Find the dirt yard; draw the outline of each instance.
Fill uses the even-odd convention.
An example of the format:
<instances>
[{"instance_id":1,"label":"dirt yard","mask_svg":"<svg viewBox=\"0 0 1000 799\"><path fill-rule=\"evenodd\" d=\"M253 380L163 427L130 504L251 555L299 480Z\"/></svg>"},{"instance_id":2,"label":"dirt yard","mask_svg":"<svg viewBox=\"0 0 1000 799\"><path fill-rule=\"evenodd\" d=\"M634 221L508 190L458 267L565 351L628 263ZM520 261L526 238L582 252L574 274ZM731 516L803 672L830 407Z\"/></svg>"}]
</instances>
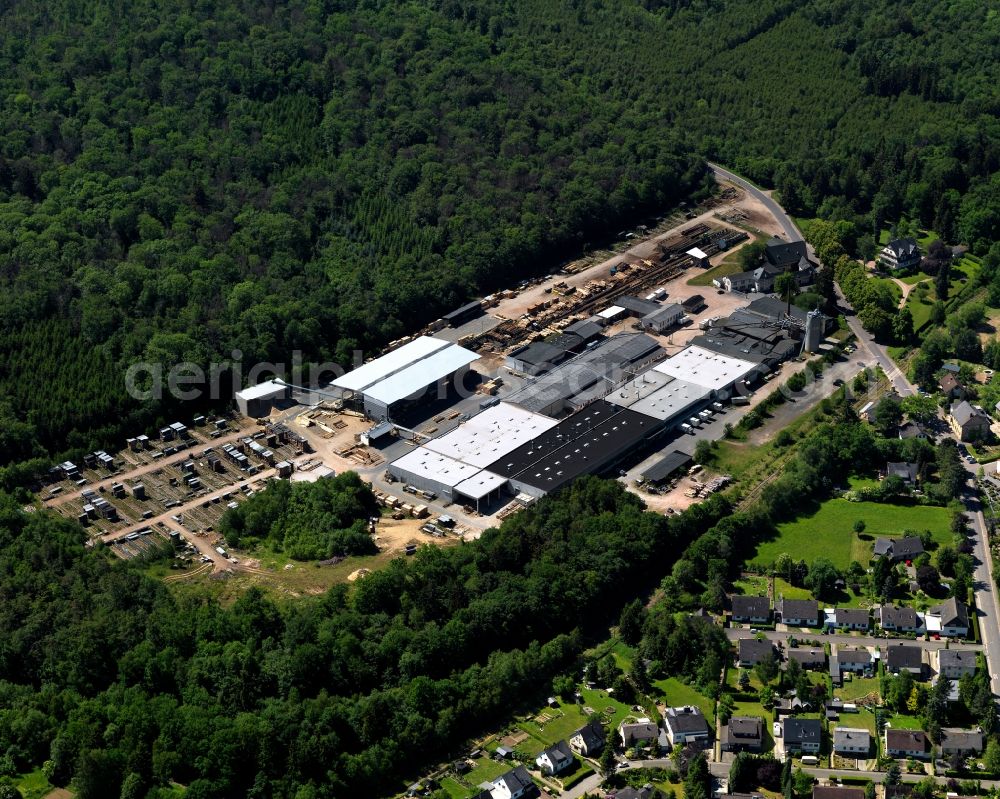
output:
<instances>
[{"instance_id":1,"label":"dirt yard","mask_svg":"<svg viewBox=\"0 0 1000 799\"><path fill-rule=\"evenodd\" d=\"M384 517L377 523L376 534L376 541L381 551L395 553L405 550L406 545L411 543L422 544L428 543L438 545L447 545L456 542L453 537L436 537L420 530L420 526L426 521L409 518L398 520L394 520L388 517Z\"/></svg>"}]
</instances>

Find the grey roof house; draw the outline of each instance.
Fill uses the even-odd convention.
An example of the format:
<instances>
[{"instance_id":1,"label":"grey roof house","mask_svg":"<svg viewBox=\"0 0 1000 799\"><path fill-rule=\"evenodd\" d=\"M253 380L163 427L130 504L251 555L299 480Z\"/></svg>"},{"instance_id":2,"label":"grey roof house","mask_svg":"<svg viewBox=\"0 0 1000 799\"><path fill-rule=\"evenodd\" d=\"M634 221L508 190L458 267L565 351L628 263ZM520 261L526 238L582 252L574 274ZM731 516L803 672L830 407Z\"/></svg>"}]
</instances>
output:
<instances>
[{"instance_id":1,"label":"grey roof house","mask_svg":"<svg viewBox=\"0 0 1000 799\"><path fill-rule=\"evenodd\" d=\"M874 557L886 557L896 561L912 560L924 552L923 544L918 536L905 536L898 538L881 537L877 538L874 547Z\"/></svg>"},{"instance_id":2,"label":"grey roof house","mask_svg":"<svg viewBox=\"0 0 1000 799\"><path fill-rule=\"evenodd\" d=\"M815 600L787 599L782 598L777 604L777 611L780 615L783 624L795 626L817 626L819 622L819 606Z\"/></svg>"},{"instance_id":3,"label":"grey roof house","mask_svg":"<svg viewBox=\"0 0 1000 799\"><path fill-rule=\"evenodd\" d=\"M731 600L732 621L765 623L770 621L771 615L770 601L767 597L761 596L732 595Z\"/></svg>"}]
</instances>

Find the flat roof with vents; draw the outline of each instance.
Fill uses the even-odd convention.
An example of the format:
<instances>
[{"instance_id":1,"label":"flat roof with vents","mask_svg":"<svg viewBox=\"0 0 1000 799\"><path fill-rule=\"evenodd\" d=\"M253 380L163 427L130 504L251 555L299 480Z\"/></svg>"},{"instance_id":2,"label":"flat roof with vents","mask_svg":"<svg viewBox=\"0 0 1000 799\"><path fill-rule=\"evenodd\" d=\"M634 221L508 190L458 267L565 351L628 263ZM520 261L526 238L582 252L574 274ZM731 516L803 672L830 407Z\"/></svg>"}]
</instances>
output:
<instances>
[{"instance_id":1,"label":"flat roof with vents","mask_svg":"<svg viewBox=\"0 0 1000 799\"><path fill-rule=\"evenodd\" d=\"M663 428L662 422L640 413L599 400L578 411L538 437L506 455L488 467L491 472L546 491L552 491L580 475L600 472L625 453L633 450L645 440Z\"/></svg>"},{"instance_id":2,"label":"flat roof with vents","mask_svg":"<svg viewBox=\"0 0 1000 799\"><path fill-rule=\"evenodd\" d=\"M445 486L454 487L479 473L481 469L433 451L421 446L392 462L392 467L408 473L420 476Z\"/></svg>"},{"instance_id":3,"label":"flat roof with vents","mask_svg":"<svg viewBox=\"0 0 1000 799\"><path fill-rule=\"evenodd\" d=\"M428 441L424 446L428 449L471 465L483 468L535 437L558 424L556 420L524 409L506 402L502 402L481 412L451 431L438 438Z\"/></svg>"},{"instance_id":4,"label":"flat roof with vents","mask_svg":"<svg viewBox=\"0 0 1000 799\"><path fill-rule=\"evenodd\" d=\"M698 346L689 346L677 354L655 365L654 370L673 377L687 381L711 390L719 390L728 388L754 371L758 365L752 362L726 356Z\"/></svg>"},{"instance_id":5,"label":"flat roof with vents","mask_svg":"<svg viewBox=\"0 0 1000 799\"><path fill-rule=\"evenodd\" d=\"M605 399L610 403L633 410L663 421L669 420L708 400L711 396L711 390L700 385L665 374L654 369L651 369L616 388L606 395Z\"/></svg>"}]
</instances>

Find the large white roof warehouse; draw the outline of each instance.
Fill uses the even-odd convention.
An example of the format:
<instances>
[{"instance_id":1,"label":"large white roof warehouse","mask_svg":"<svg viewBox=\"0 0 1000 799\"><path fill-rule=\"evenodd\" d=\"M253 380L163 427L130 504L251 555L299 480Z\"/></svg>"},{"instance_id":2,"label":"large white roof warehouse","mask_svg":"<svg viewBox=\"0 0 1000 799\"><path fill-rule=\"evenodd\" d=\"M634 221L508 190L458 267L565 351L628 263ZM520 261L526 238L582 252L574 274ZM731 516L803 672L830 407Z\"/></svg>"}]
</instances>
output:
<instances>
[{"instance_id":1,"label":"large white roof warehouse","mask_svg":"<svg viewBox=\"0 0 1000 799\"><path fill-rule=\"evenodd\" d=\"M363 395L365 412L376 418L386 417L390 406L402 400L417 396L425 389L478 359L478 354L447 341L422 335L403 346L357 368L333 381L333 387Z\"/></svg>"},{"instance_id":2,"label":"large white roof warehouse","mask_svg":"<svg viewBox=\"0 0 1000 799\"><path fill-rule=\"evenodd\" d=\"M438 351L450 346L450 342L426 336L420 336L412 341L376 359L362 365L333 381L332 385L349 390L361 392L383 379L404 369Z\"/></svg>"},{"instance_id":3,"label":"large white roof warehouse","mask_svg":"<svg viewBox=\"0 0 1000 799\"><path fill-rule=\"evenodd\" d=\"M664 374L713 390L725 390L759 368L757 363L726 356L698 346L689 346L677 354L655 365L653 369Z\"/></svg>"},{"instance_id":4,"label":"large white roof warehouse","mask_svg":"<svg viewBox=\"0 0 1000 799\"><path fill-rule=\"evenodd\" d=\"M523 409L511 404L503 402L481 412L450 432L427 442L424 446L428 449L480 468L484 468L518 447L558 424L556 420Z\"/></svg>"}]
</instances>

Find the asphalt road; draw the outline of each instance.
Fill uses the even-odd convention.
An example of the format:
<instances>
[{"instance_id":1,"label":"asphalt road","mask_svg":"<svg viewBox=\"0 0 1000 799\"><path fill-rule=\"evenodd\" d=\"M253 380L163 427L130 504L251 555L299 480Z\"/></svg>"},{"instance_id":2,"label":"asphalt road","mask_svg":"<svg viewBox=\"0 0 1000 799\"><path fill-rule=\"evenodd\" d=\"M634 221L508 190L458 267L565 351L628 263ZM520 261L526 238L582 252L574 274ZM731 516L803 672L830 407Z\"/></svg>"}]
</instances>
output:
<instances>
[{"instance_id":1,"label":"asphalt road","mask_svg":"<svg viewBox=\"0 0 1000 799\"><path fill-rule=\"evenodd\" d=\"M963 500L972 522L970 537L973 541L976 564L974 575L974 590L981 636L985 649L989 674L991 675L991 687L994 695L1000 695L1000 620L1000 609L998 605L987 531L980 500L974 488L971 486ZM967 465L968 470L973 473L979 464Z\"/></svg>"},{"instance_id":2,"label":"asphalt road","mask_svg":"<svg viewBox=\"0 0 1000 799\"><path fill-rule=\"evenodd\" d=\"M921 640L911 641L907 639L878 637L869 635L859 636L837 633L825 635L818 630L781 632L765 630L760 632L769 640L785 642L791 635L800 640L817 640L823 643L832 643L859 646L883 646L895 641L915 644L929 650L948 648L956 650L969 650L978 651L984 648L978 644L954 641L950 642L946 639L925 641ZM748 628L726 628L727 638L733 641L754 637Z\"/></svg>"},{"instance_id":3,"label":"asphalt road","mask_svg":"<svg viewBox=\"0 0 1000 799\"><path fill-rule=\"evenodd\" d=\"M709 167L717 178L723 179L736 184L760 201L772 214L781 227L790 243L804 239L803 235L794 222L784 211L782 207L768 194L743 178L714 163L708 162Z\"/></svg>"}]
</instances>

